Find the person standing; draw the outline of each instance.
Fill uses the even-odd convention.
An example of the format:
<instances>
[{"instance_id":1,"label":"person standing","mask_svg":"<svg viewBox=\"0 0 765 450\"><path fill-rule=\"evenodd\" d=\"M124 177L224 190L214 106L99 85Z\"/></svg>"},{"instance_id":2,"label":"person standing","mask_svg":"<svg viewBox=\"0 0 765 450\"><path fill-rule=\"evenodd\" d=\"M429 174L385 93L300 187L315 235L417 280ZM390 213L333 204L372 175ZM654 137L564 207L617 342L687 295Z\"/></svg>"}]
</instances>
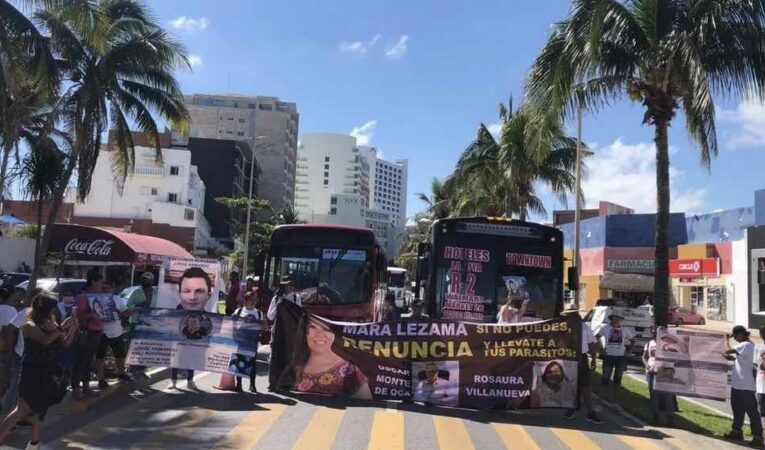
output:
<instances>
[{"instance_id":1,"label":"person standing","mask_svg":"<svg viewBox=\"0 0 765 450\"><path fill-rule=\"evenodd\" d=\"M645 369L646 381L648 387L649 393L652 416L651 425L658 425L663 411L667 416L667 425L672 427L674 419L674 395L667 393L654 390L654 385L656 378L656 363L655 356L657 343L655 336L644 347L642 358Z\"/></svg>"},{"instance_id":2,"label":"person standing","mask_svg":"<svg viewBox=\"0 0 765 450\"><path fill-rule=\"evenodd\" d=\"M754 372L752 363L755 356L755 346L749 338L750 334L745 327L738 325L732 329L732 334L727 336L726 343L728 349L723 356L727 359L734 362L731 379L731 407L733 414L733 420L730 432L725 435L725 439L743 440L743 431L744 417L748 415L753 438L750 445L757 446L763 446L763 428L757 405ZM731 349L729 340L731 336L738 343Z\"/></svg>"},{"instance_id":3,"label":"person standing","mask_svg":"<svg viewBox=\"0 0 765 450\"><path fill-rule=\"evenodd\" d=\"M71 378L72 395L75 400L83 399L83 395L90 396L99 395L90 388L90 377L91 369L103 332L103 320L91 309L88 294L98 294L103 292L103 277L98 271L91 271L87 276L85 290L76 298L75 303L77 310L77 321L81 325L75 347Z\"/></svg>"},{"instance_id":4,"label":"person standing","mask_svg":"<svg viewBox=\"0 0 765 450\"><path fill-rule=\"evenodd\" d=\"M54 311L57 306L57 299L44 291L34 297L27 322L20 329L26 341L19 382L19 398L14 410L4 418L0 427L0 443L4 442L12 430L23 420L31 415L33 419L29 443L26 449L38 449L42 436L44 419L49 407L61 401L66 392L66 386L60 384L62 369L59 362L59 353L62 348L70 345L78 329L76 317L67 318L59 327L54 320Z\"/></svg>"},{"instance_id":5,"label":"person standing","mask_svg":"<svg viewBox=\"0 0 765 450\"><path fill-rule=\"evenodd\" d=\"M225 305L225 315L232 315L237 308L240 304L240 296L242 289L242 285L240 281L239 275L237 271L232 271L230 275L230 282L228 291L226 296Z\"/></svg>"},{"instance_id":6,"label":"person standing","mask_svg":"<svg viewBox=\"0 0 765 450\"><path fill-rule=\"evenodd\" d=\"M581 353L577 368L578 370L577 380L578 394L578 400L583 401L587 409L587 414L586 418L589 422L599 424L604 422L597 412L594 407L590 385L590 367L588 355L592 355L594 359L597 353L600 349L600 342L595 336L588 323L582 321L581 328ZM573 418L575 414L575 409L571 408L564 413L564 418L569 419Z\"/></svg>"},{"instance_id":7,"label":"person standing","mask_svg":"<svg viewBox=\"0 0 765 450\"><path fill-rule=\"evenodd\" d=\"M280 281L280 287L275 294L269 306L267 316L270 321L275 321L277 309L279 303L283 301L288 301L293 303L298 306L302 307L302 300L299 294L295 292L293 282L291 276L287 275L282 277Z\"/></svg>"},{"instance_id":8,"label":"person standing","mask_svg":"<svg viewBox=\"0 0 765 450\"><path fill-rule=\"evenodd\" d=\"M266 324L263 313L256 307L257 299L257 293L253 292L247 292L244 297L243 305L236 309L233 316L241 318L249 322L254 322L261 323L264 328ZM256 385L257 365L257 351L256 354L253 358L250 370L250 381L249 388L250 392L256 393L257 391ZM238 376L236 378L236 390L242 392L242 377ZM256 342L255 344L257 349L258 342Z\"/></svg>"},{"instance_id":9,"label":"person standing","mask_svg":"<svg viewBox=\"0 0 765 450\"><path fill-rule=\"evenodd\" d=\"M382 315L382 321L390 321L394 322L400 320L401 317L399 308L395 305L395 294L391 292L386 292L384 300L384 307Z\"/></svg>"},{"instance_id":10,"label":"person standing","mask_svg":"<svg viewBox=\"0 0 765 450\"><path fill-rule=\"evenodd\" d=\"M634 337L633 331L622 327L621 323L624 318L618 314L614 313L609 316L610 323L606 325L597 333L596 338L606 340L603 344L603 371L601 381L601 385L609 385L613 374L613 385L620 386L621 380L625 365L625 358L626 350Z\"/></svg>"},{"instance_id":11,"label":"person standing","mask_svg":"<svg viewBox=\"0 0 765 450\"><path fill-rule=\"evenodd\" d=\"M762 341L755 346L754 363L756 374L756 395L759 408L760 417L765 417L765 324L759 328L759 332L761 340Z\"/></svg>"},{"instance_id":12,"label":"person standing","mask_svg":"<svg viewBox=\"0 0 765 450\"><path fill-rule=\"evenodd\" d=\"M122 381L132 381L132 378L126 373L125 366L127 350L125 341L123 337L124 331L122 324L122 318L128 316L126 300L115 295L114 294L112 299L114 306L114 310L110 313L118 315L109 321L104 321L103 326L103 333L96 352L94 368L98 376L98 387L102 389L108 388L108 383L105 374L105 359L108 348L111 348L117 367L117 378ZM109 284L105 282L105 290L109 291Z\"/></svg>"}]
</instances>

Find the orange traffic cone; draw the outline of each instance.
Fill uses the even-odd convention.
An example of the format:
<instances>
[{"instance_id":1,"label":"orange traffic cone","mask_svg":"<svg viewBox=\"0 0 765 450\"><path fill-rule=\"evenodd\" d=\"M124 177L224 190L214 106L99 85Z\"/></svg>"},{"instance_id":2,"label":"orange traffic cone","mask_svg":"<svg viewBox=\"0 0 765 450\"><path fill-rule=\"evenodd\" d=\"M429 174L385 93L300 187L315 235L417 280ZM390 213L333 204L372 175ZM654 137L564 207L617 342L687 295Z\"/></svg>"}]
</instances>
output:
<instances>
[{"instance_id":1,"label":"orange traffic cone","mask_svg":"<svg viewBox=\"0 0 765 450\"><path fill-rule=\"evenodd\" d=\"M236 387L235 376L227 374L222 374L218 385L214 386L215 389L229 391L235 391Z\"/></svg>"}]
</instances>

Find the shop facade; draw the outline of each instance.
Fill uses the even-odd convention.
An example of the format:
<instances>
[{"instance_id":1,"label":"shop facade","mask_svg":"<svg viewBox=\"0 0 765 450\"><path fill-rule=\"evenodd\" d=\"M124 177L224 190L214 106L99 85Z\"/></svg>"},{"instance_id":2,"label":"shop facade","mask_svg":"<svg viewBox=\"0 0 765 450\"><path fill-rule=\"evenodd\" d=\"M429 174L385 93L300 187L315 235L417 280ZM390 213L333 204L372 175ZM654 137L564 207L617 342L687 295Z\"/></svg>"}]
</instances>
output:
<instances>
[{"instance_id":1,"label":"shop facade","mask_svg":"<svg viewBox=\"0 0 765 450\"><path fill-rule=\"evenodd\" d=\"M747 284L746 289L749 299L748 306L749 328L758 328L765 325L765 225L750 227L747 233Z\"/></svg>"},{"instance_id":2,"label":"shop facade","mask_svg":"<svg viewBox=\"0 0 765 450\"><path fill-rule=\"evenodd\" d=\"M678 306L682 309L700 314L705 320L724 321L732 321L734 316L734 284L732 276L732 243L722 244L690 244L678 247L678 258L670 260L669 269L673 287L673 292L678 302Z\"/></svg>"},{"instance_id":3,"label":"shop facade","mask_svg":"<svg viewBox=\"0 0 765 450\"><path fill-rule=\"evenodd\" d=\"M84 278L87 273L94 268L110 279L128 285L135 285L141 274L148 271L157 276L164 257L187 259L193 259L193 256L178 244L159 238L109 229L70 224L55 224L48 250L48 265L56 277Z\"/></svg>"}]
</instances>

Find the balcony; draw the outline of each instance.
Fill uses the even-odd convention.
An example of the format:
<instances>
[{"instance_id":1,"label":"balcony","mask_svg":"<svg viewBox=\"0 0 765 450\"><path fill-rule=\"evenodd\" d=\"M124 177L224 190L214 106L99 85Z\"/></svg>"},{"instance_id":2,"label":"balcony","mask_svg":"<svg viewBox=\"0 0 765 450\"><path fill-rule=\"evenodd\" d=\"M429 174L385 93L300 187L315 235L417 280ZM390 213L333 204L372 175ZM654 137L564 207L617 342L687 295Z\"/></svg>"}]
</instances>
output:
<instances>
[{"instance_id":1,"label":"balcony","mask_svg":"<svg viewBox=\"0 0 765 450\"><path fill-rule=\"evenodd\" d=\"M134 176L141 176L160 177L164 177L164 168L160 166L161 167L153 166L135 166L134 171Z\"/></svg>"}]
</instances>

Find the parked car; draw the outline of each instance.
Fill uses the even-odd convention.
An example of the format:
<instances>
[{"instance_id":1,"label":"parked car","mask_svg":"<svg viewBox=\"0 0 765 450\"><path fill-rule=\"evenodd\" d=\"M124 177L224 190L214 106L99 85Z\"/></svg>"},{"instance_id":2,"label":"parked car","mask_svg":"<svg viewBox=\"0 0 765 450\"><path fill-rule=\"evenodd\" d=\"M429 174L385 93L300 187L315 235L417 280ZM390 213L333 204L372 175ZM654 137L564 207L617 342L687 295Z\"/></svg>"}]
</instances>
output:
<instances>
[{"instance_id":1,"label":"parked car","mask_svg":"<svg viewBox=\"0 0 765 450\"><path fill-rule=\"evenodd\" d=\"M650 308L646 305L638 307L632 307L628 304L619 300L613 299L601 299L596 302L596 306L586 314L583 319L585 325L589 325L594 333L599 332L602 327L609 323L609 316L616 313L624 317L622 323L622 327L633 330L635 336L630 347L627 350L627 356L631 358L641 358L645 344L652 338L654 330L653 319Z\"/></svg>"},{"instance_id":2,"label":"parked car","mask_svg":"<svg viewBox=\"0 0 765 450\"><path fill-rule=\"evenodd\" d=\"M47 290L55 294L60 294L68 290L72 291L74 295L77 295L85 289L86 280L82 279L60 278L43 278L37 280L37 287ZM25 290L28 288L29 282L28 280L17 285L17 287L22 288Z\"/></svg>"},{"instance_id":3,"label":"parked car","mask_svg":"<svg viewBox=\"0 0 765 450\"><path fill-rule=\"evenodd\" d=\"M681 308L675 308L670 310L668 319L668 323L673 325L680 326L690 324L701 325L705 325L705 321L704 317L693 310L689 310Z\"/></svg>"},{"instance_id":4,"label":"parked car","mask_svg":"<svg viewBox=\"0 0 765 450\"><path fill-rule=\"evenodd\" d=\"M25 281L29 280L32 275L28 273L14 272L9 272L0 274L0 287L12 288Z\"/></svg>"}]
</instances>

